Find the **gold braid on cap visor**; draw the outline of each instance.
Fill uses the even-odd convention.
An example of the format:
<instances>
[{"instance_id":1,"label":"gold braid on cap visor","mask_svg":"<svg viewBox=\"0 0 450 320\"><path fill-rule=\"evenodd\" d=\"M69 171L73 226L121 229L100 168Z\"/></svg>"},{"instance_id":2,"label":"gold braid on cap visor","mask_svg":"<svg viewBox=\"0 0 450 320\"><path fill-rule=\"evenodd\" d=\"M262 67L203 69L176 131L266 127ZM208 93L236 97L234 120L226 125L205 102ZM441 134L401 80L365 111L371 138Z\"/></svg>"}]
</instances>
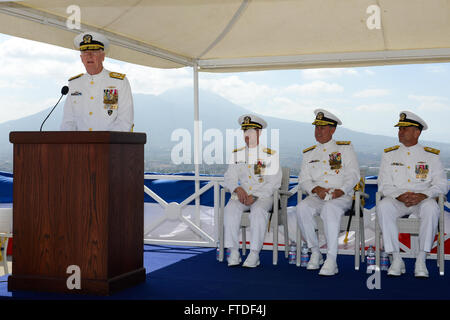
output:
<instances>
[{"instance_id":1,"label":"gold braid on cap visor","mask_svg":"<svg viewBox=\"0 0 450 320\"><path fill-rule=\"evenodd\" d=\"M324 120L317 120L317 119L311 124L316 125L322 126L329 125L335 125L338 123Z\"/></svg>"},{"instance_id":2,"label":"gold braid on cap visor","mask_svg":"<svg viewBox=\"0 0 450 320\"><path fill-rule=\"evenodd\" d=\"M80 45L80 51L91 50L92 50L104 49L104 46L100 44L87 44L83 45Z\"/></svg>"},{"instance_id":3,"label":"gold braid on cap visor","mask_svg":"<svg viewBox=\"0 0 450 320\"><path fill-rule=\"evenodd\" d=\"M247 129L253 128L262 129L262 125L255 123L249 123L247 124L242 124L241 127L242 130Z\"/></svg>"},{"instance_id":4,"label":"gold braid on cap visor","mask_svg":"<svg viewBox=\"0 0 450 320\"><path fill-rule=\"evenodd\" d=\"M402 127L413 126L420 127L420 125L416 123L404 121L401 121L397 123L394 127Z\"/></svg>"}]
</instances>

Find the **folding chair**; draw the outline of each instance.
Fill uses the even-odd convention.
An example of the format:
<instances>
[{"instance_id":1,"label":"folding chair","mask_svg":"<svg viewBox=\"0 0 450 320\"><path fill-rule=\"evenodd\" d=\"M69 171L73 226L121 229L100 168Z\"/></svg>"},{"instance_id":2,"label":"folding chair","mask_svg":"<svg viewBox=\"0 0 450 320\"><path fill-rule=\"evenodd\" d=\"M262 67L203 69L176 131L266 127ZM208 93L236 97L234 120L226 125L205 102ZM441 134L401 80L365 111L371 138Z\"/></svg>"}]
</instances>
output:
<instances>
[{"instance_id":1,"label":"folding chair","mask_svg":"<svg viewBox=\"0 0 450 320\"><path fill-rule=\"evenodd\" d=\"M416 257L418 248L418 237L420 229L420 218L410 218L409 215L397 218L397 225L399 233L409 233L411 236L411 249L404 247L404 251L399 253L401 257ZM440 209L440 213L438 225L438 238L436 242L437 248L437 265L439 268L439 272L442 277L444 274L445 259L444 252L444 200L445 195L440 193L437 199ZM376 213L375 224L375 236L376 258L376 264L379 268L380 264L381 232L378 219L378 215ZM376 205L377 207L383 196L382 192L376 192Z\"/></svg>"},{"instance_id":2,"label":"folding chair","mask_svg":"<svg viewBox=\"0 0 450 320\"><path fill-rule=\"evenodd\" d=\"M273 208L270 212L268 227L268 233L272 227L273 233L273 264L277 266L278 258L278 229L279 225L283 225L284 231L285 247L288 245L288 230L287 207L288 198L294 193L288 192L290 175L290 168L284 167L282 169L282 179L280 188L274 192L274 203ZM225 196L225 192L232 193L226 188L221 188L221 206L219 212L219 261L223 261L224 253L224 218ZM241 220L242 238L242 252L244 256L246 253L246 230L250 225L250 221L249 217L250 211L247 211L242 214ZM288 250L285 248L285 257L288 258Z\"/></svg>"},{"instance_id":3,"label":"folding chair","mask_svg":"<svg viewBox=\"0 0 450 320\"><path fill-rule=\"evenodd\" d=\"M365 175L361 174L360 182L354 187L355 192L353 197L353 201L351 209L347 210L341 218L340 227L340 231L346 231L346 237L344 241L347 242L349 231L355 231L355 245L354 249L355 263L355 270L359 270L360 262L364 262L365 254L365 238L363 214L364 210L364 200L369 198L369 195L364 192L365 184ZM300 267L300 259L301 243L302 239L301 232L297 222L297 233L296 231L297 239L297 256L296 265ZM317 226L316 231L320 234L324 234L323 222L319 215L315 215L315 221ZM302 195L307 193L300 191L298 193L298 204L302 199Z\"/></svg>"},{"instance_id":4,"label":"folding chair","mask_svg":"<svg viewBox=\"0 0 450 320\"><path fill-rule=\"evenodd\" d=\"M13 217L12 219L13 209L11 208L0 208L0 237L1 257L3 264L5 274L9 274L8 264L7 257L7 251L9 238L13 238L12 225Z\"/></svg>"}]
</instances>

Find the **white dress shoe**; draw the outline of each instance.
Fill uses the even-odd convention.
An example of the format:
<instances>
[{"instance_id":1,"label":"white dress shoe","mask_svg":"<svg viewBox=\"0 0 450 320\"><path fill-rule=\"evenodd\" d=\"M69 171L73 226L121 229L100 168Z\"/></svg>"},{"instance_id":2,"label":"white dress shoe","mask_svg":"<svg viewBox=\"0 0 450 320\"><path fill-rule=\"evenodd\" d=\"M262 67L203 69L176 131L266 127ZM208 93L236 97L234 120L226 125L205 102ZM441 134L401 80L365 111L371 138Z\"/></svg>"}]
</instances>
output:
<instances>
[{"instance_id":1,"label":"white dress shoe","mask_svg":"<svg viewBox=\"0 0 450 320\"><path fill-rule=\"evenodd\" d=\"M320 268L320 264L321 266L323 263L323 258L321 253L319 252L312 252L311 256L306 268L308 269L306 270L316 270Z\"/></svg>"},{"instance_id":2,"label":"white dress shoe","mask_svg":"<svg viewBox=\"0 0 450 320\"><path fill-rule=\"evenodd\" d=\"M319 273L319 275L326 276L332 276L338 273L338 269L336 261L333 259L326 259Z\"/></svg>"},{"instance_id":3,"label":"white dress shoe","mask_svg":"<svg viewBox=\"0 0 450 320\"><path fill-rule=\"evenodd\" d=\"M239 265L241 262L241 258L238 250L231 250L230 254L227 260L228 261L228 265L229 267Z\"/></svg>"},{"instance_id":4,"label":"white dress shoe","mask_svg":"<svg viewBox=\"0 0 450 320\"><path fill-rule=\"evenodd\" d=\"M255 268L255 267L259 266L260 263L259 258L259 254L254 252L250 252L249 256L248 256L243 265L243 267Z\"/></svg>"},{"instance_id":5,"label":"white dress shoe","mask_svg":"<svg viewBox=\"0 0 450 320\"><path fill-rule=\"evenodd\" d=\"M415 271L414 273L415 277L422 277L426 278L430 276L426 267L426 262L421 259L416 259L415 267Z\"/></svg>"},{"instance_id":6,"label":"white dress shoe","mask_svg":"<svg viewBox=\"0 0 450 320\"><path fill-rule=\"evenodd\" d=\"M405 273L405 265L402 259L400 258L396 259L393 259L392 263L388 270L387 274L391 276L400 276L400 275Z\"/></svg>"}]
</instances>

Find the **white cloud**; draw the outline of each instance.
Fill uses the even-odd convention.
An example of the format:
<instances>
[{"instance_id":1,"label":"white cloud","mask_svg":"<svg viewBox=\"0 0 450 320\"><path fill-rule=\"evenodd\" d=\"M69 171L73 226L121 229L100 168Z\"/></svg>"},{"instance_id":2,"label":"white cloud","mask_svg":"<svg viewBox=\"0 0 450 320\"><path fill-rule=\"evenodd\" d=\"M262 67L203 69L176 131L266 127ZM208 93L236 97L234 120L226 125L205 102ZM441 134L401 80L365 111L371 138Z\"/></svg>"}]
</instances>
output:
<instances>
[{"instance_id":1,"label":"white cloud","mask_svg":"<svg viewBox=\"0 0 450 320\"><path fill-rule=\"evenodd\" d=\"M227 76L227 77L216 79L202 79L200 82L200 88L213 92L238 105L246 107L256 108L260 108L261 104L265 104L266 101L276 96L279 91L278 89L272 88L266 85L259 85L251 81L244 81L237 76Z\"/></svg>"},{"instance_id":2,"label":"white cloud","mask_svg":"<svg viewBox=\"0 0 450 320\"><path fill-rule=\"evenodd\" d=\"M313 111L317 108L316 104L310 101L298 101L285 97L277 96L267 102L267 106L261 113L264 115L287 119L300 121L304 122L306 118L307 119L313 119Z\"/></svg>"},{"instance_id":3,"label":"white cloud","mask_svg":"<svg viewBox=\"0 0 450 320\"><path fill-rule=\"evenodd\" d=\"M188 87L193 85L193 79L191 74L186 68L174 69L160 69L126 63L120 63L114 60L109 59L105 60L104 67L109 70L116 72L125 73L130 82L133 93L149 94L158 95L169 89L184 87Z\"/></svg>"},{"instance_id":4,"label":"white cloud","mask_svg":"<svg viewBox=\"0 0 450 320\"><path fill-rule=\"evenodd\" d=\"M427 115L427 121L434 128L442 126L441 119L450 113L450 97L445 90L445 79L437 81L435 95L408 95L398 90L402 104L385 99L391 92L382 88L385 84L374 76L378 69L370 68L328 68L304 70L292 72L272 71L237 74L218 74L200 73L200 89L210 91L254 112L269 116L308 122L313 118L313 109L324 108L336 114L343 122L347 128L375 133L392 132L392 123L398 119L398 112L405 109ZM66 84L69 77L85 71L78 52L41 43L10 37L0 43L0 90L2 99L7 102L0 106L2 122L22 117L40 111L53 105L58 95L60 86ZM106 58L104 67L112 71L126 73L134 93L141 93L158 95L169 89L193 86L192 68L168 69L159 69L135 65ZM409 68L419 68L423 73L432 72L444 76L447 65L425 66ZM355 106L356 98L379 98L370 103L362 103ZM356 89L348 90L355 81L367 90L360 91ZM400 80L408 76L397 72L388 75ZM411 92L421 92L422 88L419 83L416 88L410 88ZM441 136L448 137L444 127ZM340 81L347 81L344 86ZM405 96L410 100L405 102Z\"/></svg>"},{"instance_id":5,"label":"white cloud","mask_svg":"<svg viewBox=\"0 0 450 320\"><path fill-rule=\"evenodd\" d=\"M430 65L426 65L424 69L425 69L425 71L432 73L438 73L443 74L441 73L446 73L448 69L447 68L446 66L439 64L436 65L432 64Z\"/></svg>"},{"instance_id":6,"label":"white cloud","mask_svg":"<svg viewBox=\"0 0 450 320\"><path fill-rule=\"evenodd\" d=\"M313 82L300 85L296 84L297 85L292 85L283 90L285 93L305 95L316 95L324 93L338 93L344 91L343 87L335 83L329 83L322 81L313 81Z\"/></svg>"},{"instance_id":7,"label":"white cloud","mask_svg":"<svg viewBox=\"0 0 450 320\"><path fill-rule=\"evenodd\" d=\"M31 88L38 85L42 86L44 81L62 82L67 80L70 76L79 73L82 66L78 53L72 50L65 49L42 43L14 38L12 38L0 43L0 67L2 74L8 76L7 80L3 78L0 82L0 87L5 88L15 88L20 87L27 88Z\"/></svg>"},{"instance_id":8,"label":"white cloud","mask_svg":"<svg viewBox=\"0 0 450 320\"><path fill-rule=\"evenodd\" d=\"M324 68L320 69L310 69L302 70L302 77L306 79L327 79L332 78L341 77L345 75L349 75L354 76L359 74L357 70L352 68Z\"/></svg>"},{"instance_id":9,"label":"white cloud","mask_svg":"<svg viewBox=\"0 0 450 320\"><path fill-rule=\"evenodd\" d=\"M362 112L383 113L393 113L391 112L397 113L397 111L400 111L400 107L398 105L391 103L375 103L371 104L365 104L359 105L355 108L357 112L358 111Z\"/></svg>"},{"instance_id":10,"label":"white cloud","mask_svg":"<svg viewBox=\"0 0 450 320\"><path fill-rule=\"evenodd\" d=\"M420 111L450 111L450 101L447 97L437 96L433 96L413 95L409 95L408 98L416 101L420 104L416 107Z\"/></svg>"},{"instance_id":11,"label":"white cloud","mask_svg":"<svg viewBox=\"0 0 450 320\"><path fill-rule=\"evenodd\" d=\"M389 94L389 90L385 89L367 89L355 93L354 92L353 97L358 98L369 98L380 97L385 96Z\"/></svg>"},{"instance_id":12,"label":"white cloud","mask_svg":"<svg viewBox=\"0 0 450 320\"><path fill-rule=\"evenodd\" d=\"M9 79L0 79L0 88L34 88L39 82L41 86L43 81L48 81L60 84L65 84L70 77L86 71L85 70L77 51L56 47L48 44L16 38L11 38L0 43L0 67L3 75L7 74ZM129 79L134 93L160 94L168 89L173 88L187 86L192 86L192 77L186 68L176 69L160 69L147 67L116 61L106 57L104 64L105 68L112 71L125 73Z\"/></svg>"}]
</instances>

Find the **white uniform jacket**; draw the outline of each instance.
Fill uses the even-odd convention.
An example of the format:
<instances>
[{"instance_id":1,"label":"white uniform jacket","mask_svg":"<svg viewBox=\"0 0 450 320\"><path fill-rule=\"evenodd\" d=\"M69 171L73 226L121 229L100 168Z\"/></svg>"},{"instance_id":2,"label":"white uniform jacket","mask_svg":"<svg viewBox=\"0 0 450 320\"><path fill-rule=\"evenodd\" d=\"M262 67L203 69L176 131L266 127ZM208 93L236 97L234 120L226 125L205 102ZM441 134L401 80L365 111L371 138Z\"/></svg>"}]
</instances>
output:
<instances>
[{"instance_id":1,"label":"white uniform jacket","mask_svg":"<svg viewBox=\"0 0 450 320\"><path fill-rule=\"evenodd\" d=\"M437 197L439 193L447 194L448 190L448 183L445 171L439 156L439 150L427 147L417 144L411 147L406 147L402 144L385 149L381 161L378 179L378 191L382 192L384 196L395 198L406 192L411 192L422 193L426 195L430 198Z\"/></svg>"},{"instance_id":2,"label":"white uniform jacket","mask_svg":"<svg viewBox=\"0 0 450 320\"><path fill-rule=\"evenodd\" d=\"M352 145L349 141L337 141L331 140L324 144L318 144L304 150L299 179L301 189L312 195L312 191L317 185L325 188L341 189L347 195L353 195L353 189L361 177L357 157Z\"/></svg>"},{"instance_id":3,"label":"white uniform jacket","mask_svg":"<svg viewBox=\"0 0 450 320\"><path fill-rule=\"evenodd\" d=\"M258 145L254 148L243 147L234 151L230 160L228 168L224 176L224 185L232 192L239 186L243 188L249 195L253 195L262 198L268 198L273 197L273 192L281 187L282 173L279 162L279 157L276 151Z\"/></svg>"},{"instance_id":4,"label":"white uniform jacket","mask_svg":"<svg viewBox=\"0 0 450 320\"><path fill-rule=\"evenodd\" d=\"M124 74L116 73L103 69L99 74L93 75L86 73L69 79L69 92L65 102L63 120L60 129L64 131L124 131L128 132L132 131L134 116L133 100L130 85Z\"/></svg>"}]
</instances>

